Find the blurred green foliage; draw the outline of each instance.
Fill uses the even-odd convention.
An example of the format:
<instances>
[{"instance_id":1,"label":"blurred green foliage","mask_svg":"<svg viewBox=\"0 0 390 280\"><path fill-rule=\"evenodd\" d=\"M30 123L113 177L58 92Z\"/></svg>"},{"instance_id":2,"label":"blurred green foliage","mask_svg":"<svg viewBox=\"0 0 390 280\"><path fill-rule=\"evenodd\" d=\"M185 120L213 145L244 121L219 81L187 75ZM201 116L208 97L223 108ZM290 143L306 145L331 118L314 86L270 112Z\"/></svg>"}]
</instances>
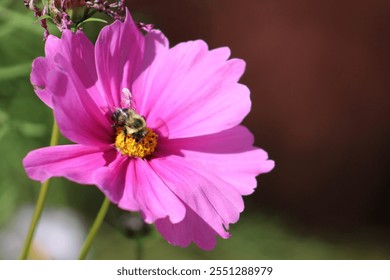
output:
<instances>
[{"instance_id":1,"label":"blurred green foliage","mask_svg":"<svg viewBox=\"0 0 390 280\"><path fill-rule=\"evenodd\" d=\"M22 1L0 0L0 152L1 156L0 167L0 229L5 228L19 207L25 204L35 203L40 184L28 179L22 167L22 159L30 150L45 146L49 143L52 120L52 113L35 95L28 79L33 59L44 54L43 31L33 18L32 13L23 6ZM273 218L271 219L257 212L246 211L239 222L231 228L232 238L228 240L218 240L218 247L213 252L205 252L192 245L188 248L184 249L171 246L153 230L150 235L139 242L134 239L128 239L118 230L106 223L101 230L94 244L92 257L99 259L135 259L136 246L143 244L145 259L382 259L390 257L390 248L384 246L369 235L348 240L341 237L333 241L325 241L320 238L295 232L284 225L283 221ZM56 178L52 182L47 205L72 208L80 212L88 222L86 226L90 225L103 199L102 195L96 188L79 186L60 178ZM91 39L96 38L99 30L86 23L86 29ZM95 25L101 27L100 22ZM52 26L51 31L56 31Z\"/></svg>"},{"instance_id":2,"label":"blurred green foliage","mask_svg":"<svg viewBox=\"0 0 390 280\"><path fill-rule=\"evenodd\" d=\"M21 202L31 198L32 192L31 183L24 174L21 163L22 158L29 150L39 146L48 135L46 128L47 120L51 114L38 100L32 93L32 89L28 79L32 58L43 54L43 48L42 33L39 26L33 24L34 19L24 7L21 1L1 1L0 5L0 122L0 153L2 157L0 164L0 225L10 218Z\"/></svg>"}]
</instances>

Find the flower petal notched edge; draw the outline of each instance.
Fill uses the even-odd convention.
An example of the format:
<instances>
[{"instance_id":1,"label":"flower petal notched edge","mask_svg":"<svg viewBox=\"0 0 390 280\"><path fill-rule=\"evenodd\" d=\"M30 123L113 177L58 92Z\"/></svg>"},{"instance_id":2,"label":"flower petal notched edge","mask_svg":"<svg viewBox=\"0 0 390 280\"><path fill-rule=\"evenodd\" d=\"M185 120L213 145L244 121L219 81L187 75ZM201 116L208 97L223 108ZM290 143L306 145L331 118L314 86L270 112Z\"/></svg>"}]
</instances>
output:
<instances>
[{"instance_id":1,"label":"flower petal notched edge","mask_svg":"<svg viewBox=\"0 0 390 280\"><path fill-rule=\"evenodd\" d=\"M23 160L24 167L27 174L31 179L43 182L48 179L54 177L64 177L80 184L94 184L93 173L97 169L108 164L113 159L115 155L111 149L102 149L98 147L94 147L76 144L72 144L68 145L62 145L42 148L29 152Z\"/></svg>"}]
</instances>

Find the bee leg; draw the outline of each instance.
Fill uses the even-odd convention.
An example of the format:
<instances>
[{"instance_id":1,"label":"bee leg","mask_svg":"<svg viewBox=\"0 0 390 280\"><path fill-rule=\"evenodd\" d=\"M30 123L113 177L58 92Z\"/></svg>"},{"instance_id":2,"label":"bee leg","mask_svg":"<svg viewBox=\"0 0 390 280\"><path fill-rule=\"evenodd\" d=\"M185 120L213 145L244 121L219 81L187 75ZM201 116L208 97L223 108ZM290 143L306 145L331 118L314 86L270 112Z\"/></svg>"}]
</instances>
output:
<instances>
[{"instance_id":1,"label":"bee leg","mask_svg":"<svg viewBox=\"0 0 390 280\"><path fill-rule=\"evenodd\" d=\"M120 129L121 125L115 124L113 124L112 127L114 132L116 133L118 129L119 127Z\"/></svg>"},{"instance_id":2,"label":"bee leg","mask_svg":"<svg viewBox=\"0 0 390 280\"><path fill-rule=\"evenodd\" d=\"M132 137L134 138L137 143L142 140L143 136L140 132L134 132L136 133L132 133Z\"/></svg>"}]
</instances>

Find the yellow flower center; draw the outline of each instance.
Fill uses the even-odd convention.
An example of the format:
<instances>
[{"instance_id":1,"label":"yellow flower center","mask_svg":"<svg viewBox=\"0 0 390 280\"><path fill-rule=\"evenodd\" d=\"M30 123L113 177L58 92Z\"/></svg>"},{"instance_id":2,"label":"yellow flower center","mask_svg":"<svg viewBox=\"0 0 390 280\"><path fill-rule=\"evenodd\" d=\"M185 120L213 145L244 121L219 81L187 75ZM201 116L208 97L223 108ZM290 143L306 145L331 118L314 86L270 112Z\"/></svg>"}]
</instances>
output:
<instances>
[{"instance_id":1,"label":"yellow flower center","mask_svg":"<svg viewBox=\"0 0 390 280\"><path fill-rule=\"evenodd\" d=\"M146 136L141 139L137 142L135 138L130 135L126 135L122 129L117 129L116 135L115 146L122 155L126 155L134 157L144 158L151 155L155 150L157 146L157 139L158 137L156 133L154 133L152 129L146 128L147 132Z\"/></svg>"}]
</instances>

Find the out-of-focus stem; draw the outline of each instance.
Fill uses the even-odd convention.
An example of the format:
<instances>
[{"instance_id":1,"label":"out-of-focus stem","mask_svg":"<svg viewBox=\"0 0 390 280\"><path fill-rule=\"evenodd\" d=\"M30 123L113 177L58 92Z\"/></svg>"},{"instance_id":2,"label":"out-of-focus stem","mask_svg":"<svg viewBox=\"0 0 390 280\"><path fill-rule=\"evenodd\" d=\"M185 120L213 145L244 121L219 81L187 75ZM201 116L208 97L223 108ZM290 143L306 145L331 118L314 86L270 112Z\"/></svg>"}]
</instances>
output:
<instances>
[{"instance_id":1,"label":"out-of-focus stem","mask_svg":"<svg viewBox=\"0 0 390 280\"><path fill-rule=\"evenodd\" d=\"M22 260L27 260L31 247L32 242L36 228L41 216L44 206L47 195L50 182L50 179L47 179L41 186L38 198L36 205L31 222L21 253L19 259ZM53 125L50 143L50 146L54 146L58 144L59 132L58 127L54 119Z\"/></svg>"},{"instance_id":2,"label":"out-of-focus stem","mask_svg":"<svg viewBox=\"0 0 390 280\"><path fill-rule=\"evenodd\" d=\"M108 210L110 203L109 199L106 196L105 198L98 213L92 226L89 232L82 248L78 259L83 261L86 257L89 251L93 241L97 233L100 228Z\"/></svg>"}]
</instances>

